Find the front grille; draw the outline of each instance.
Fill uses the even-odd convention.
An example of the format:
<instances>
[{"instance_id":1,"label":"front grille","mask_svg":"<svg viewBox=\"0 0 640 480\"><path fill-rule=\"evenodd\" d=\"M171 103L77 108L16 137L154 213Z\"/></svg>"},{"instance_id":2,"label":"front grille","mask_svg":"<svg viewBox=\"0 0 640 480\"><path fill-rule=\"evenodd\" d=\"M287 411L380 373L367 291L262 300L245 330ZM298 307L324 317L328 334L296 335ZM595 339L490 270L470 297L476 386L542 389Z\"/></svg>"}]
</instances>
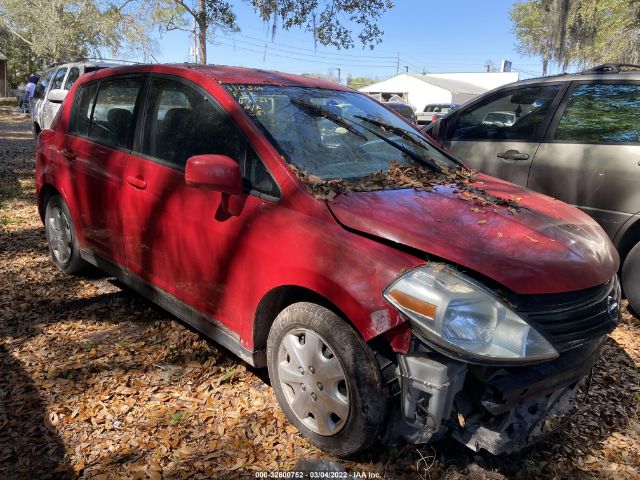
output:
<instances>
[{"instance_id":1,"label":"front grille","mask_svg":"<svg viewBox=\"0 0 640 480\"><path fill-rule=\"evenodd\" d=\"M535 327L552 342L557 349L562 352L584 344L613 330L619 321L620 286L616 275L612 280L602 285L579 291L560 294L538 295L521 295L509 300L515 306L514 310Z\"/></svg>"}]
</instances>

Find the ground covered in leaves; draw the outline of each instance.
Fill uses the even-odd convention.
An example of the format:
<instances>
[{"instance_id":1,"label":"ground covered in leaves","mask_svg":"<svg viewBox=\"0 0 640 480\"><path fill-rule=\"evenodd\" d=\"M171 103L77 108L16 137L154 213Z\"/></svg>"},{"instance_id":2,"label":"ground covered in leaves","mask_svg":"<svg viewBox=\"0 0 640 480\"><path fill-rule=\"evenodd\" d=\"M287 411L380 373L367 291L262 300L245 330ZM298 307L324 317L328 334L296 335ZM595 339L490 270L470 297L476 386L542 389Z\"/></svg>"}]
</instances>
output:
<instances>
[{"instance_id":1,"label":"ground covered in leaves","mask_svg":"<svg viewBox=\"0 0 640 480\"><path fill-rule=\"evenodd\" d=\"M68 278L52 266L34 199L34 148L26 116L0 109L0 479L71 478L104 479L117 478L253 478L256 471L290 471L300 459L336 460L316 450L289 425L278 407L264 371L253 370L230 353L209 342L139 296L97 275L92 278ZM603 357L596 367L590 400L569 429L520 454L496 458L483 454L474 454L450 440L424 447L378 448L354 462L339 461L350 472L373 472L390 479L403 478L611 478L640 476L640 321L625 310L623 324L609 337Z\"/></svg>"}]
</instances>

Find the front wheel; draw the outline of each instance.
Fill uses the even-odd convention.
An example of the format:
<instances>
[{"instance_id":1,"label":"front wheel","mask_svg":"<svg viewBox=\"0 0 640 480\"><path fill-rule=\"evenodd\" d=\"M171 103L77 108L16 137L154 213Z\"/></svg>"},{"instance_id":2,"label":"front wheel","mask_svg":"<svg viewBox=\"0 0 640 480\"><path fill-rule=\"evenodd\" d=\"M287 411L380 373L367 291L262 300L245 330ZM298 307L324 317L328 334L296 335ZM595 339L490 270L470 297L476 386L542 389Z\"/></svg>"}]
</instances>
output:
<instances>
[{"instance_id":1,"label":"front wheel","mask_svg":"<svg viewBox=\"0 0 640 480\"><path fill-rule=\"evenodd\" d=\"M67 206L63 199L58 195L54 195L48 201L45 213L45 228L47 240L50 252L55 265L66 274L77 274L82 272L86 269L88 265L80 256L80 251L69 211Z\"/></svg>"},{"instance_id":2,"label":"front wheel","mask_svg":"<svg viewBox=\"0 0 640 480\"><path fill-rule=\"evenodd\" d=\"M268 369L274 391L280 405L290 422L296 426L301 433L322 450L340 457L351 457L367 449L377 438L385 422L387 397L383 388L380 371L372 351L359 334L348 324L333 312L316 304L306 303L296 303L283 310L276 319L269 334L267 346Z\"/></svg>"},{"instance_id":3,"label":"front wheel","mask_svg":"<svg viewBox=\"0 0 640 480\"><path fill-rule=\"evenodd\" d=\"M625 259L622 270L621 280L623 291L629 302L630 307L638 314L640 314L640 243L638 243L629 252Z\"/></svg>"}]
</instances>

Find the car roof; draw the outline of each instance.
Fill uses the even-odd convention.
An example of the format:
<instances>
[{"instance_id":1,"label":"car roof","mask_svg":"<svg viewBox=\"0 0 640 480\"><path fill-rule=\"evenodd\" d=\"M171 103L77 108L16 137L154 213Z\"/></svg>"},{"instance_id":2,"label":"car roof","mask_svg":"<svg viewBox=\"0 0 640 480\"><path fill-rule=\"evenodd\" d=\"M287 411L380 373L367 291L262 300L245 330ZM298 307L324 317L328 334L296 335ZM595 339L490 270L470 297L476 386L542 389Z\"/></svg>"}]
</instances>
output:
<instances>
[{"instance_id":1,"label":"car roof","mask_svg":"<svg viewBox=\"0 0 640 480\"><path fill-rule=\"evenodd\" d=\"M87 61L79 61L77 62L69 62L55 65L51 65L46 68L49 69L56 69L66 67L66 68L75 67L99 67L104 68L117 67L121 66L121 64L101 62Z\"/></svg>"},{"instance_id":2,"label":"car roof","mask_svg":"<svg viewBox=\"0 0 640 480\"><path fill-rule=\"evenodd\" d=\"M349 88L335 83L310 77L305 77L282 72L221 65L207 65L184 63L180 64L144 64L129 66L118 66L107 71L101 71L88 74L100 78L116 74L157 72L178 75L187 72L196 72L219 83L224 84L268 85L281 86L294 86L337 90L354 91Z\"/></svg>"},{"instance_id":3,"label":"car roof","mask_svg":"<svg viewBox=\"0 0 640 480\"><path fill-rule=\"evenodd\" d=\"M582 72L574 73L565 73L543 77L536 77L507 84L502 87L533 84L567 82L575 81L610 80L625 80L636 81L640 80L640 68L635 71L596 71L599 67L595 67L594 69L586 70Z\"/></svg>"}]
</instances>

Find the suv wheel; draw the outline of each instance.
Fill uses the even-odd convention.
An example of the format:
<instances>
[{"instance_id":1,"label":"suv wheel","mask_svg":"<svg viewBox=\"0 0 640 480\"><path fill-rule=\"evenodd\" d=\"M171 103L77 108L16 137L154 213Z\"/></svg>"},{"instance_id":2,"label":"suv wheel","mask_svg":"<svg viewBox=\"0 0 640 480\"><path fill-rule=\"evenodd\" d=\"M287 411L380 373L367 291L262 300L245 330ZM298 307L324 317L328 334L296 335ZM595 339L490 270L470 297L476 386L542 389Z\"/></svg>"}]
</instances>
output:
<instances>
[{"instance_id":1,"label":"suv wheel","mask_svg":"<svg viewBox=\"0 0 640 480\"><path fill-rule=\"evenodd\" d=\"M67 205L59 195L54 195L48 201L45 214L45 228L48 245L55 265L66 274L76 274L82 272L88 265L81 257L75 232Z\"/></svg>"},{"instance_id":2,"label":"suv wheel","mask_svg":"<svg viewBox=\"0 0 640 480\"><path fill-rule=\"evenodd\" d=\"M640 314L640 243L637 243L631 250L626 257L622 270L622 286L624 293L628 300L631 307L636 313Z\"/></svg>"},{"instance_id":3,"label":"suv wheel","mask_svg":"<svg viewBox=\"0 0 640 480\"><path fill-rule=\"evenodd\" d=\"M376 440L385 422L387 397L382 386L380 371L372 351L356 331L342 319L328 309L312 303L296 303L283 310L276 319L269 333L267 348L268 368L272 386L280 405L290 422L296 426L300 432L319 448L340 457L354 456L367 448Z\"/></svg>"}]
</instances>

